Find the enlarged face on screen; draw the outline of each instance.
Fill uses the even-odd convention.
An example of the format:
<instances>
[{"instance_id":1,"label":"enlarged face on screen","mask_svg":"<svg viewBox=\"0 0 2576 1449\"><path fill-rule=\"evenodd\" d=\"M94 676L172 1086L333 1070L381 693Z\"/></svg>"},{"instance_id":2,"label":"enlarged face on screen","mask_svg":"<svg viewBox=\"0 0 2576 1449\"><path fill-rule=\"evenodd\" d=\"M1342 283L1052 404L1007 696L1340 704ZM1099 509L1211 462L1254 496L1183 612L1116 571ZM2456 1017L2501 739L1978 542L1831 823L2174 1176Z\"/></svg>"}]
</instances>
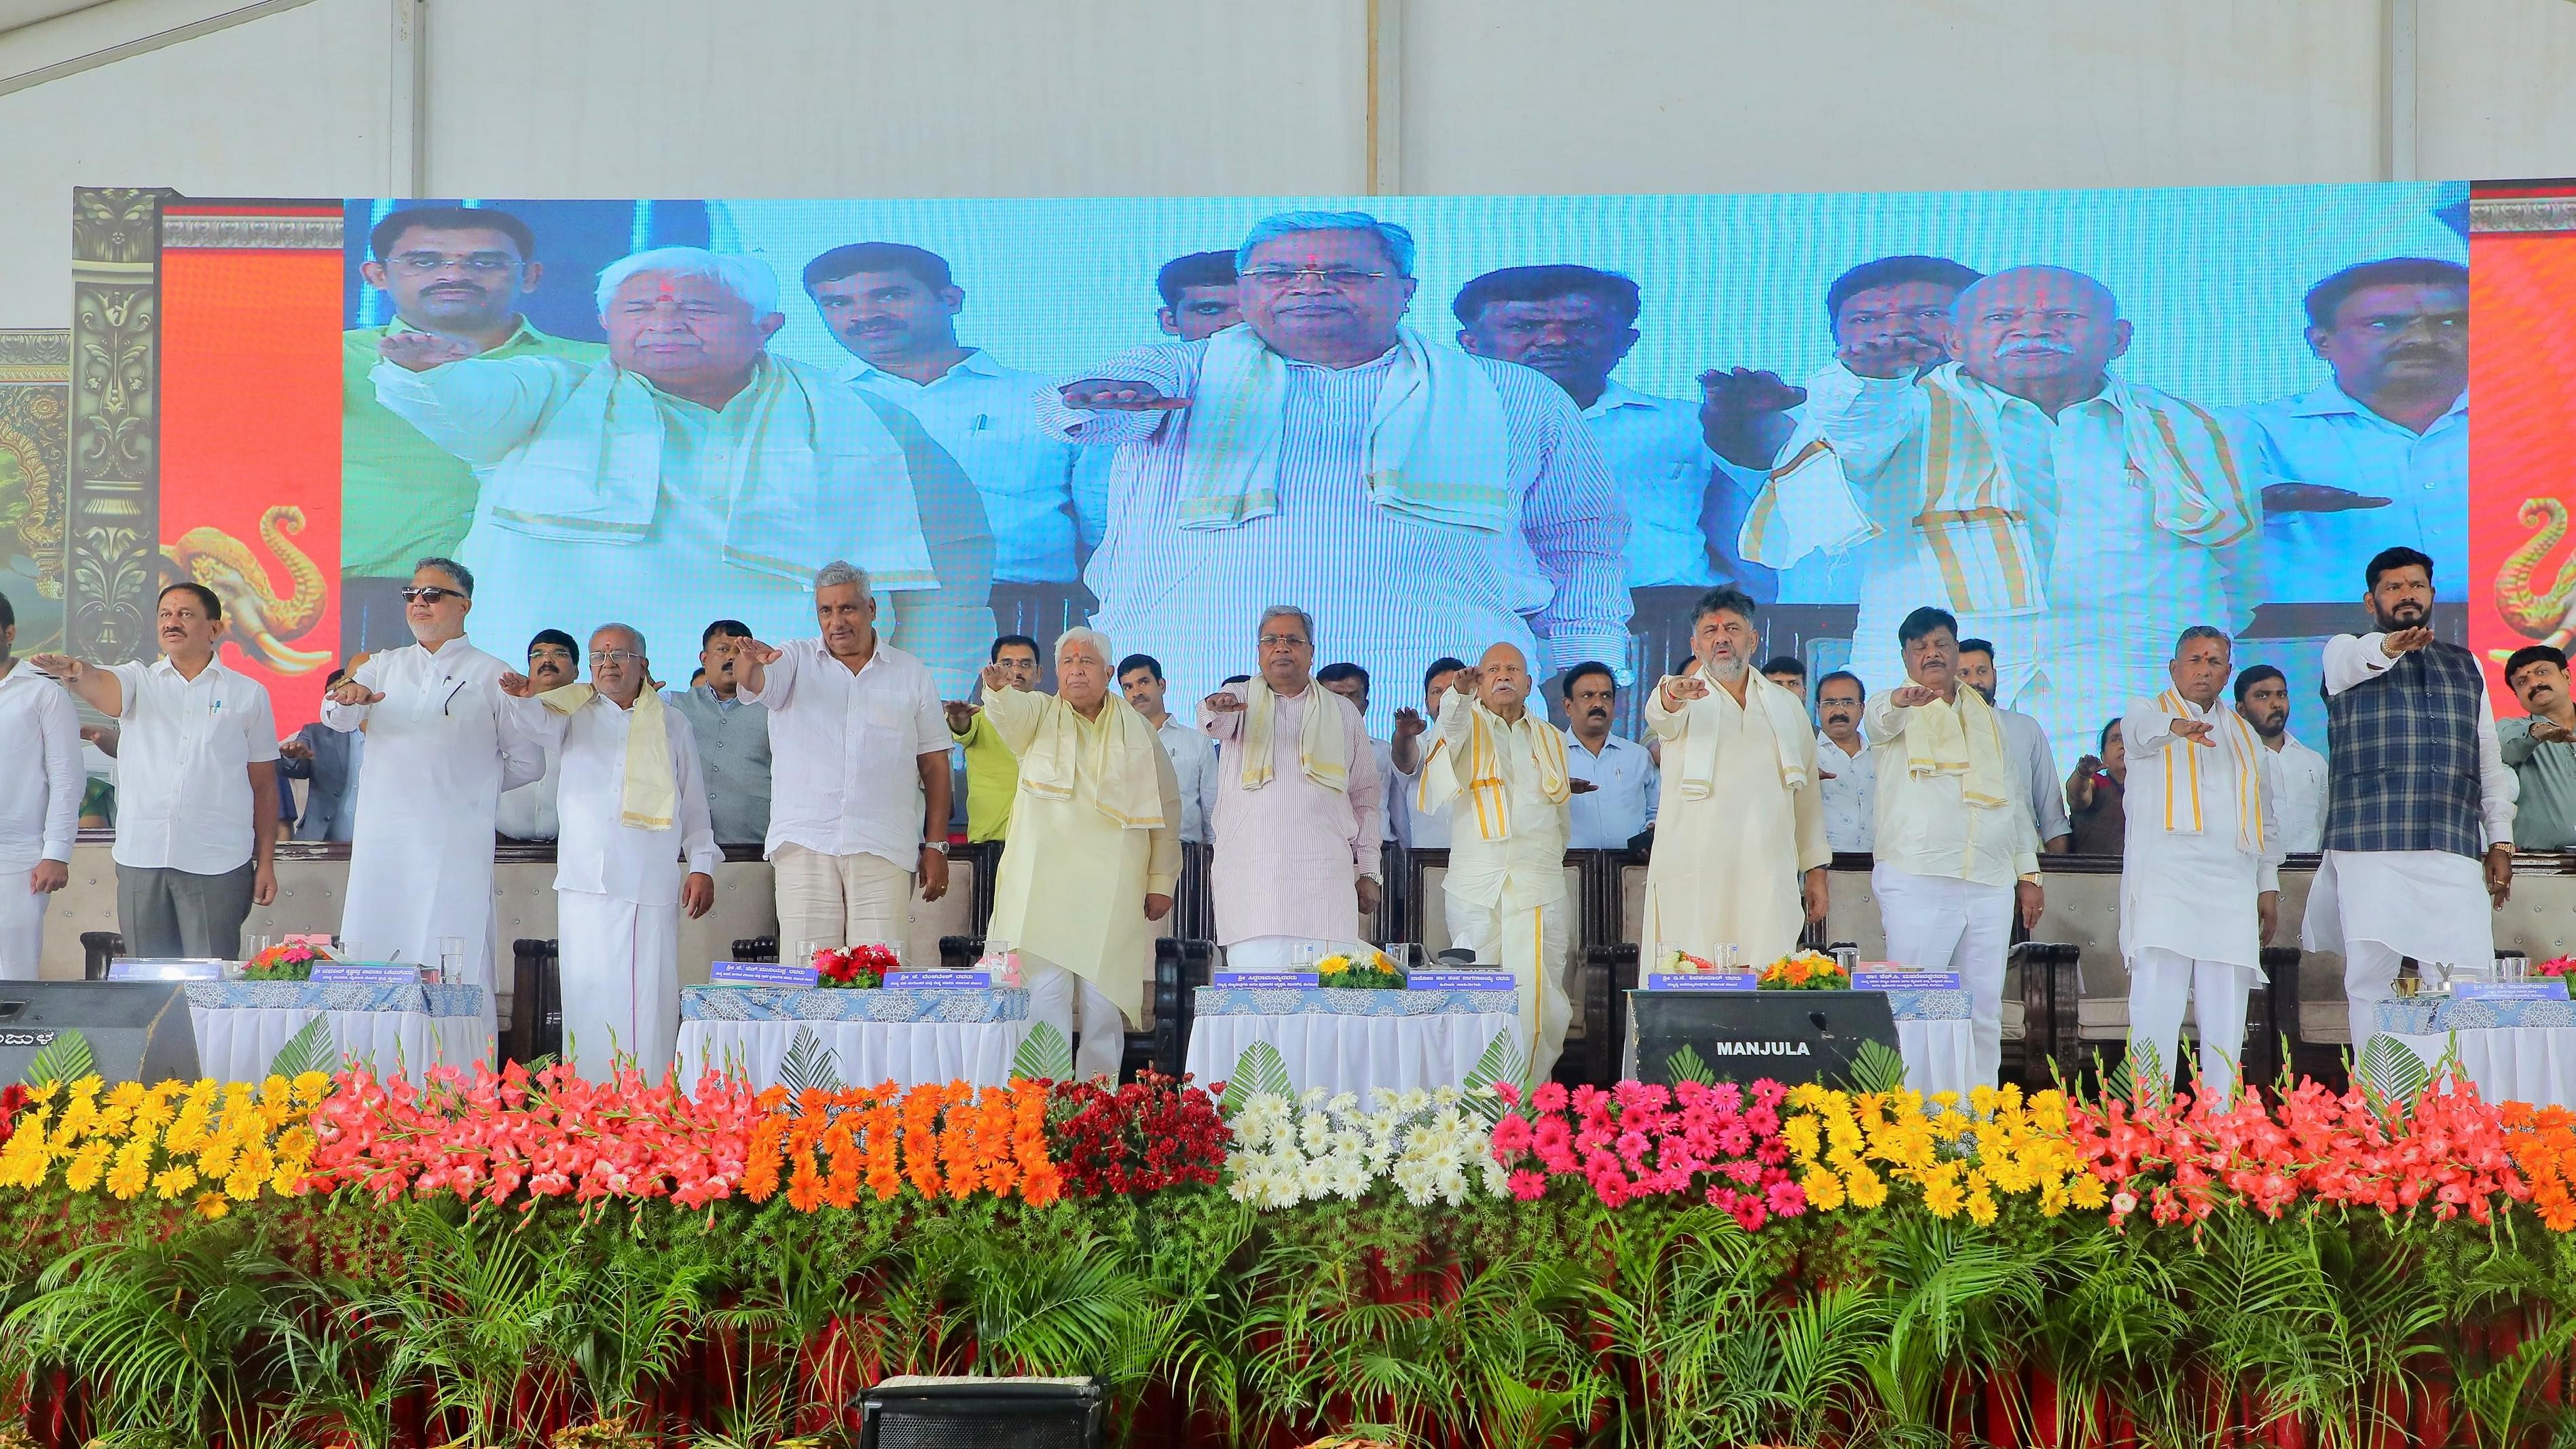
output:
<instances>
[{"instance_id":1,"label":"enlarged face on screen","mask_svg":"<svg viewBox=\"0 0 2576 1449\"><path fill-rule=\"evenodd\" d=\"M2309 328L2309 339L2318 357L2333 367L2338 384L2348 396L2364 401L2394 389L2455 393L2467 385L2468 295L2465 286L2421 283L2366 287L2355 291L2337 307L2332 328Z\"/></svg>"},{"instance_id":2,"label":"enlarged face on screen","mask_svg":"<svg viewBox=\"0 0 2576 1449\"><path fill-rule=\"evenodd\" d=\"M864 272L815 284L810 291L825 322L849 351L872 364L893 361L954 345L954 318L965 302L963 291L955 287L935 288L922 279L903 272Z\"/></svg>"},{"instance_id":3,"label":"enlarged face on screen","mask_svg":"<svg viewBox=\"0 0 2576 1449\"><path fill-rule=\"evenodd\" d=\"M1953 311L1959 294L1956 288L1929 281L1909 281L1853 293L1835 310L1834 331L1837 348L1847 355L1888 355L1916 366L1939 363L1949 358L1954 334Z\"/></svg>"},{"instance_id":4,"label":"enlarged face on screen","mask_svg":"<svg viewBox=\"0 0 2576 1449\"><path fill-rule=\"evenodd\" d=\"M1262 242L1242 264L1239 293L1245 318L1272 349L1299 360L1363 360L1393 345L1397 323L1408 307L1415 288L1414 279L1399 275L1380 238L1371 231L1338 229L1287 234Z\"/></svg>"},{"instance_id":5,"label":"enlarged face on screen","mask_svg":"<svg viewBox=\"0 0 2576 1449\"><path fill-rule=\"evenodd\" d=\"M360 268L367 281L387 292L401 321L420 330L470 337L493 332L512 318L518 296L539 286L543 268L521 257L516 242L505 232L489 228L440 229L414 226L394 238L384 261L366 261Z\"/></svg>"},{"instance_id":6,"label":"enlarged face on screen","mask_svg":"<svg viewBox=\"0 0 2576 1449\"><path fill-rule=\"evenodd\" d=\"M1603 297L1589 293L1576 293L1541 301L1499 301L1484 307L1473 324L1461 331L1460 342L1467 351L1528 366L1544 374L1581 399L1597 398L1611 373L1641 336Z\"/></svg>"},{"instance_id":7,"label":"enlarged face on screen","mask_svg":"<svg viewBox=\"0 0 2576 1449\"><path fill-rule=\"evenodd\" d=\"M2131 325L2118 317L2116 303L2108 290L2088 277L2058 268L2026 267L1995 273L1967 289L1956 304L1959 358L1967 373L2007 393L2051 404L2088 395L2097 387L2109 362L2128 350Z\"/></svg>"},{"instance_id":8,"label":"enlarged face on screen","mask_svg":"<svg viewBox=\"0 0 2576 1449\"><path fill-rule=\"evenodd\" d=\"M1164 332L1185 341L1201 340L1241 320L1238 286L1194 285L1181 288L1178 303L1159 310L1158 322Z\"/></svg>"},{"instance_id":9,"label":"enlarged face on screen","mask_svg":"<svg viewBox=\"0 0 2576 1449\"><path fill-rule=\"evenodd\" d=\"M777 315L755 316L750 305L712 277L645 271L629 277L620 285L601 319L613 361L666 389L684 392L745 377L784 318Z\"/></svg>"}]
</instances>

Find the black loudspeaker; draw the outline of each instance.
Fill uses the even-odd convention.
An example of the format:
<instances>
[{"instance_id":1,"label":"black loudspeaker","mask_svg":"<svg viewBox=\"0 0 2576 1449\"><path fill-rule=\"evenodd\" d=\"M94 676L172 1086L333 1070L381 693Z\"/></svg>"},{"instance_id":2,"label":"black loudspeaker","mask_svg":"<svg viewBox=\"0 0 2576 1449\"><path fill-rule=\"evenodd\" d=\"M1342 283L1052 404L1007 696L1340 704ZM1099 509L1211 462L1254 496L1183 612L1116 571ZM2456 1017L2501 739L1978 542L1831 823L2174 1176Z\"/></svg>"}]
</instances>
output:
<instances>
[{"instance_id":1,"label":"black loudspeaker","mask_svg":"<svg viewBox=\"0 0 2576 1449\"><path fill-rule=\"evenodd\" d=\"M863 1402L861 1449L1096 1449L1103 1441L1108 1395L1096 1379L898 1377L884 1381L868 1392Z\"/></svg>"},{"instance_id":2,"label":"black loudspeaker","mask_svg":"<svg viewBox=\"0 0 2576 1449\"><path fill-rule=\"evenodd\" d=\"M90 1048L96 1072L108 1083L139 1081L149 1084L169 1079L194 1080L200 1075L199 1059L183 982L50 981L46 982L0 982L0 1082L19 1082L33 1059L64 1032L77 1032Z\"/></svg>"},{"instance_id":3,"label":"black loudspeaker","mask_svg":"<svg viewBox=\"0 0 2576 1449\"><path fill-rule=\"evenodd\" d=\"M1669 1059L1687 1045L1718 1079L1746 1082L1765 1077L1790 1085L1813 1081L1840 1086L1863 1042L1876 1041L1895 1052L1899 1041L1887 997L1883 992L1819 991L1732 992L1639 990L1631 993L1632 1030L1627 1075L1645 1082L1672 1084Z\"/></svg>"}]
</instances>

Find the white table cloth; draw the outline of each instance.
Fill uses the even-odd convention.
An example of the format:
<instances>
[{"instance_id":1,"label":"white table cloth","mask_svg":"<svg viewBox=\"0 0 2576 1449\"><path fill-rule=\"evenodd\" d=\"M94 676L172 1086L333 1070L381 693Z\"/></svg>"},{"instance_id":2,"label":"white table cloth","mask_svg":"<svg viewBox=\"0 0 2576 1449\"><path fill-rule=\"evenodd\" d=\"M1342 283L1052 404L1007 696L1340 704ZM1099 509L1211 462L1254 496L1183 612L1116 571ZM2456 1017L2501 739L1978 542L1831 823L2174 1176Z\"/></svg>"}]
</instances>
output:
<instances>
[{"instance_id":1,"label":"white table cloth","mask_svg":"<svg viewBox=\"0 0 2576 1449\"><path fill-rule=\"evenodd\" d=\"M444 1065L467 1069L491 1058L494 1043L483 1027L482 987L467 985L342 986L295 982L236 982L189 984L190 1014L202 1075L221 1081L259 1082L282 1049L317 1016L326 1021L335 1062L367 1065L381 1078L404 1077L418 1086L431 1067Z\"/></svg>"},{"instance_id":2,"label":"white table cloth","mask_svg":"<svg viewBox=\"0 0 2576 1449\"><path fill-rule=\"evenodd\" d=\"M677 1059L681 1082L692 1085L708 1068L739 1076L760 1089L782 1084L781 1070L800 1032L810 1033L819 1048L829 1053L828 1071L846 1087L869 1087L891 1080L902 1087L961 1080L977 1086L1007 1085L1014 1059L1031 1027L1025 989L795 989L695 987L684 989Z\"/></svg>"},{"instance_id":3,"label":"white table cloth","mask_svg":"<svg viewBox=\"0 0 2576 1449\"><path fill-rule=\"evenodd\" d=\"M2469 1002L2440 997L2381 1002L2377 1015L2381 1035L2407 1048L2431 1071L2452 1051L2484 1100L2576 1107L2576 1004L2565 1000Z\"/></svg>"},{"instance_id":4,"label":"white table cloth","mask_svg":"<svg viewBox=\"0 0 2576 1449\"><path fill-rule=\"evenodd\" d=\"M1528 1045L1517 1011L1517 991L1437 991L1199 987L1184 1069L1201 1084L1230 1079L1245 1049L1264 1041L1279 1053L1294 1091L1350 1092L1366 1103L1374 1088L1401 1091L1461 1085L1497 1036L1507 1036L1526 1061Z\"/></svg>"}]
</instances>

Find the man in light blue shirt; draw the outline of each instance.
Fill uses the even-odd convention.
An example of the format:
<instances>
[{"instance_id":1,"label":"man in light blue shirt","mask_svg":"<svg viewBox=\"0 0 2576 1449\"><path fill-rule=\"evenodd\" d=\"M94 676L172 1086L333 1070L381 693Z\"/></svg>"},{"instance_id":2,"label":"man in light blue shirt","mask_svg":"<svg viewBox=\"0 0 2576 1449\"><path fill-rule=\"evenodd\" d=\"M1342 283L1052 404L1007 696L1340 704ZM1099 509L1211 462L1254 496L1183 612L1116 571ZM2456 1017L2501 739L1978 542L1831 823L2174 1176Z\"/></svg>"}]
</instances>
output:
<instances>
[{"instance_id":1,"label":"man in light blue shirt","mask_svg":"<svg viewBox=\"0 0 2576 1449\"><path fill-rule=\"evenodd\" d=\"M1575 403L1619 490L1631 522L1626 551L1630 588L1684 587L1699 591L1732 582L1763 603L1774 599L1777 584L1771 571L1742 561L1734 543L1753 496L1736 477L1722 471L1704 436L1696 403L1642 394L1609 376L1639 339L1640 290L1626 277L1572 264L1506 268L1479 276L1462 287L1453 304L1460 347L1471 353L1529 365L1559 384Z\"/></svg>"},{"instance_id":2,"label":"man in light blue shirt","mask_svg":"<svg viewBox=\"0 0 2576 1449\"><path fill-rule=\"evenodd\" d=\"M982 500L994 541L993 584L1070 585L1078 579L1073 484L1074 446L1037 430L1032 399L1053 389L1048 379L1002 366L981 349L959 344L954 325L967 300L944 259L921 248L882 241L834 247L805 265L802 284L832 333L858 360L845 376L859 390L891 401L910 411L968 474Z\"/></svg>"},{"instance_id":3,"label":"man in light blue shirt","mask_svg":"<svg viewBox=\"0 0 2576 1449\"><path fill-rule=\"evenodd\" d=\"M1659 771L1655 760L1643 746L1609 733L1616 702L1616 678L1607 665L1595 662L1576 665L1559 682L1571 725L1566 731L1570 800L1569 849L1625 849L1634 837L1653 826L1658 805Z\"/></svg>"},{"instance_id":4,"label":"man in light blue shirt","mask_svg":"<svg viewBox=\"0 0 2576 1449\"><path fill-rule=\"evenodd\" d=\"M2396 257L2356 264L2323 279L2306 293L2307 342L2334 377L2310 392L2245 408L2238 415L2251 482L2262 486L2270 601L2340 601L2377 552L2395 542L2417 547L2432 557L2439 601L2466 600L2468 584L2468 268L2454 261Z\"/></svg>"}]
</instances>

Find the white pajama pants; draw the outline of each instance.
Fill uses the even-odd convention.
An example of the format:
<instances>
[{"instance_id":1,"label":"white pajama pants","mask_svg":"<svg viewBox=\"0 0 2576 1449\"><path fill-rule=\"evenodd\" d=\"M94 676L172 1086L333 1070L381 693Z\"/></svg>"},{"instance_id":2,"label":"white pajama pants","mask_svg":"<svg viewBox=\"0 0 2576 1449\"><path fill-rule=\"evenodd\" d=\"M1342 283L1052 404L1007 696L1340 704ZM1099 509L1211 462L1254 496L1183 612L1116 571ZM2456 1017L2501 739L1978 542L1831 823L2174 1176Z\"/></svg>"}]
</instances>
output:
<instances>
[{"instance_id":1,"label":"white pajama pants","mask_svg":"<svg viewBox=\"0 0 2576 1449\"><path fill-rule=\"evenodd\" d=\"M909 939L913 873L877 855L828 856L793 844L781 844L771 857L777 904L780 960L793 963L800 942L812 942L818 948L877 942L903 947ZM907 956L906 966L936 965L913 962Z\"/></svg>"},{"instance_id":2,"label":"white pajama pants","mask_svg":"<svg viewBox=\"0 0 2576 1449\"><path fill-rule=\"evenodd\" d=\"M1114 1086L1122 1066L1128 1022L1122 1011L1087 978L1022 950L1020 954L1024 982L1029 992L1029 1020L1051 1022L1071 1046L1075 1080L1085 1080L1105 1075Z\"/></svg>"},{"instance_id":3,"label":"white pajama pants","mask_svg":"<svg viewBox=\"0 0 2576 1449\"><path fill-rule=\"evenodd\" d=\"M1446 918L1453 945L1473 949L1477 962L1502 966L1514 976L1523 1031L1530 1044L1530 1082L1546 1082L1560 1057L1572 1010L1562 981L1570 939L1570 902L1562 900L1535 907L1500 908L1474 904L1444 890Z\"/></svg>"},{"instance_id":4,"label":"white pajama pants","mask_svg":"<svg viewBox=\"0 0 2576 1449\"><path fill-rule=\"evenodd\" d=\"M608 1082L616 1065L629 1060L649 1081L658 1084L673 1065L678 1031L678 905L645 906L594 893L558 890L559 970L565 1057L586 1081Z\"/></svg>"},{"instance_id":5,"label":"white pajama pants","mask_svg":"<svg viewBox=\"0 0 2576 1449\"><path fill-rule=\"evenodd\" d=\"M28 889L34 862L0 868L0 980L38 980L44 916L52 895Z\"/></svg>"},{"instance_id":6,"label":"white pajama pants","mask_svg":"<svg viewBox=\"0 0 2576 1449\"><path fill-rule=\"evenodd\" d=\"M1872 886L1884 923L1889 958L1900 964L1935 971L1956 971L1970 996L1973 1082L1995 1086L2000 1072L2001 1008L2016 895L2011 885L1988 885L1955 878L1918 875L1881 864L1873 868Z\"/></svg>"},{"instance_id":7,"label":"white pajama pants","mask_svg":"<svg viewBox=\"0 0 2576 1449\"><path fill-rule=\"evenodd\" d=\"M2345 967L2345 992L2351 1019L2348 1025L2356 1052L2376 1031L2376 1004L2394 997L2394 985L2405 958L2403 953L2379 941L2347 939L2344 943Z\"/></svg>"},{"instance_id":8,"label":"white pajama pants","mask_svg":"<svg viewBox=\"0 0 2576 1449\"><path fill-rule=\"evenodd\" d=\"M2128 962L2130 977L2128 1050L2133 1076L2143 1071L2147 1051L2169 1087L2177 1066L2181 1026L2187 1002L2194 1006L2200 1041L2199 1066L2203 1089L2215 1103L2232 1103L2238 1075L2254 972L2237 964L2191 959L2168 949L2144 947Z\"/></svg>"}]
</instances>

